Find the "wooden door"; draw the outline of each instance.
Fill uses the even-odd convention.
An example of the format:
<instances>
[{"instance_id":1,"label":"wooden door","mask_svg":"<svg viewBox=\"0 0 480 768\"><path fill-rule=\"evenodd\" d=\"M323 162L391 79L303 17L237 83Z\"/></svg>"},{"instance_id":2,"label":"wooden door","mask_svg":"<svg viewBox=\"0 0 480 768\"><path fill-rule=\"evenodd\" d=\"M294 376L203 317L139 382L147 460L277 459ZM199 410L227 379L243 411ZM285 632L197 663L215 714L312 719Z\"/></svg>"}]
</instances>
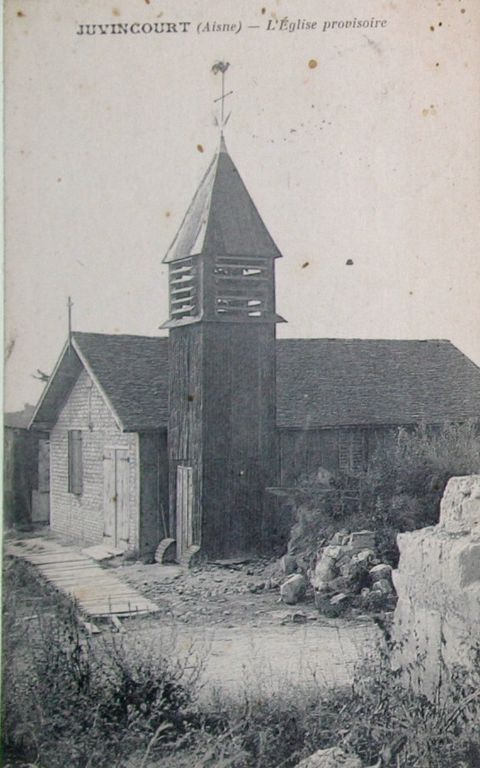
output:
<instances>
[{"instance_id":1,"label":"wooden door","mask_svg":"<svg viewBox=\"0 0 480 768\"><path fill-rule=\"evenodd\" d=\"M177 557L180 558L184 553L193 543L193 471L192 467L184 466L177 466L176 503L176 526L177 548Z\"/></svg>"},{"instance_id":2,"label":"wooden door","mask_svg":"<svg viewBox=\"0 0 480 768\"><path fill-rule=\"evenodd\" d=\"M104 538L106 544L124 551L128 547L129 532L129 459L127 450L118 448L105 448L103 457L104 475L104 498L103 502L104 516Z\"/></svg>"}]
</instances>

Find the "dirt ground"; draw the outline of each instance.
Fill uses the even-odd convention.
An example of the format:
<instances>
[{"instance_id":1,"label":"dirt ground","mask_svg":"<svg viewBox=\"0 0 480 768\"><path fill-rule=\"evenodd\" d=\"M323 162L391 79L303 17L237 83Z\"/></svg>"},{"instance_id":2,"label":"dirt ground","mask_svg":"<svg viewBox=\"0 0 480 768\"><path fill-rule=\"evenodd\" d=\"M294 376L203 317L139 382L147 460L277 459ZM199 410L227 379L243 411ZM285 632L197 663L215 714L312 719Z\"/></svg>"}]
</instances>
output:
<instances>
[{"instance_id":1,"label":"dirt ground","mask_svg":"<svg viewBox=\"0 0 480 768\"><path fill-rule=\"evenodd\" d=\"M145 564L120 557L102 563L103 567L114 571L116 576L133 586L158 606L158 612L121 620L123 641L135 654L166 655L180 658L183 664L202 669L205 696L210 699L218 689L224 694L239 695L244 687L277 689L294 684L347 684L352 678L355 666L374 651L382 635L371 618L359 615L353 618L330 619L319 614L310 595L297 605L289 606L280 601L278 586L271 588L272 583L279 580L278 562L259 559L240 563L209 564L188 570L176 565ZM116 630L109 622L99 619L97 623L100 629ZM45 537L59 539L48 532Z\"/></svg>"},{"instance_id":2,"label":"dirt ground","mask_svg":"<svg viewBox=\"0 0 480 768\"><path fill-rule=\"evenodd\" d=\"M297 682L331 685L348 683L351 679L355 665L371 652L380 638L378 629L371 619L361 616L351 619L327 619L319 614L311 597L292 607L280 602L278 589L268 589L268 583L276 565L262 559L241 564L210 565L186 571L175 565L115 564L112 560L107 567L114 567L117 575L136 588L159 606L158 614L123 621L129 640L146 648L155 648L170 642L176 653L191 655L191 664L203 664L203 677L208 690L220 689L235 695L246 685L251 689L256 686L279 687Z\"/></svg>"}]
</instances>

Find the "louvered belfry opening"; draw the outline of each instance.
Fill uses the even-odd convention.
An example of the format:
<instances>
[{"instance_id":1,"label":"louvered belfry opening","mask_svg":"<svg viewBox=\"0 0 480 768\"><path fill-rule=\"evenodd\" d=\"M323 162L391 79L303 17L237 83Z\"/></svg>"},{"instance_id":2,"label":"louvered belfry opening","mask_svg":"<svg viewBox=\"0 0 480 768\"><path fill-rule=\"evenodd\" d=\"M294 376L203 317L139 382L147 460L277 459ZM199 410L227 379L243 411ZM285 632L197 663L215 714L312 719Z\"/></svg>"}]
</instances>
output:
<instances>
[{"instance_id":1,"label":"louvered belfry opening","mask_svg":"<svg viewBox=\"0 0 480 768\"><path fill-rule=\"evenodd\" d=\"M271 259L265 258L223 255L216 258L213 270L215 295L215 314L217 318L242 320L259 319L271 314L273 310L272 292L270 288L271 280Z\"/></svg>"},{"instance_id":2,"label":"louvered belfry opening","mask_svg":"<svg viewBox=\"0 0 480 768\"><path fill-rule=\"evenodd\" d=\"M193 318L199 315L199 271L197 261L190 257L181 261L177 261L170 265L169 273L170 285L170 315L173 320L179 320L187 318Z\"/></svg>"}]
</instances>

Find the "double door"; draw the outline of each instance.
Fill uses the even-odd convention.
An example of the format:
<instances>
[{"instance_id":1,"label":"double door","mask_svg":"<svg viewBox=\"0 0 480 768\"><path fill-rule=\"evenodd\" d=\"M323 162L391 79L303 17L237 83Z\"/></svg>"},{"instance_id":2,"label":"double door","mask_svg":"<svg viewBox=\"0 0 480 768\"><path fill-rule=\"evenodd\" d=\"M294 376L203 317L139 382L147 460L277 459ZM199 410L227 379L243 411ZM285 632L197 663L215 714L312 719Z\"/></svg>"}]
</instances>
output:
<instances>
[{"instance_id":1,"label":"double door","mask_svg":"<svg viewBox=\"0 0 480 768\"><path fill-rule=\"evenodd\" d=\"M130 507L129 502L130 494L129 490L130 482L130 463L128 450L121 448L105 448L103 460L104 474L104 539L106 544L121 550L127 549L129 540L129 527Z\"/></svg>"}]
</instances>

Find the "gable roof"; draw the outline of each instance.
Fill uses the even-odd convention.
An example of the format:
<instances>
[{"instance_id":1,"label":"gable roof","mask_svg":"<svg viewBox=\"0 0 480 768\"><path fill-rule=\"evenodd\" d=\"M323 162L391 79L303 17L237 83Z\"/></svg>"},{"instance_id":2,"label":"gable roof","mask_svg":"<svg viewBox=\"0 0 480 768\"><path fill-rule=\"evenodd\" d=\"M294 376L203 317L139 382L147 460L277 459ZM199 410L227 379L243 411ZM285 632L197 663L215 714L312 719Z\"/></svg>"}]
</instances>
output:
<instances>
[{"instance_id":1,"label":"gable roof","mask_svg":"<svg viewBox=\"0 0 480 768\"><path fill-rule=\"evenodd\" d=\"M167 263L206 253L219 252L226 255L260 257L269 256L275 258L281 255L260 216L228 152L222 135L219 149L212 160L184 217L176 236L163 260Z\"/></svg>"},{"instance_id":2,"label":"gable roof","mask_svg":"<svg viewBox=\"0 0 480 768\"><path fill-rule=\"evenodd\" d=\"M480 417L480 369L451 343L443 340L431 340L287 339L277 341L277 422L279 427L292 427L297 428L366 425L407 425L422 421L433 424Z\"/></svg>"},{"instance_id":3,"label":"gable roof","mask_svg":"<svg viewBox=\"0 0 480 768\"><path fill-rule=\"evenodd\" d=\"M72 336L72 345L66 346L40 400L31 423L32 426L53 426L82 369L86 369L99 388L120 428L126 431L139 431L166 427L168 419L168 339L164 337L149 337L129 335L115 335L75 332Z\"/></svg>"},{"instance_id":4,"label":"gable roof","mask_svg":"<svg viewBox=\"0 0 480 768\"><path fill-rule=\"evenodd\" d=\"M277 341L277 424L279 428L319 428L376 425L407 425L423 421L434 424L480 417L480 369L448 341L436 340L418 341L339 339L283 339ZM81 370L85 368L97 384L122 429L129 431L166 428L168 421L168 338L84 333L73 333L71 348L67 345L36 409L32 424L43 427L53 425Z\"/></svg>"}]
</instances>

